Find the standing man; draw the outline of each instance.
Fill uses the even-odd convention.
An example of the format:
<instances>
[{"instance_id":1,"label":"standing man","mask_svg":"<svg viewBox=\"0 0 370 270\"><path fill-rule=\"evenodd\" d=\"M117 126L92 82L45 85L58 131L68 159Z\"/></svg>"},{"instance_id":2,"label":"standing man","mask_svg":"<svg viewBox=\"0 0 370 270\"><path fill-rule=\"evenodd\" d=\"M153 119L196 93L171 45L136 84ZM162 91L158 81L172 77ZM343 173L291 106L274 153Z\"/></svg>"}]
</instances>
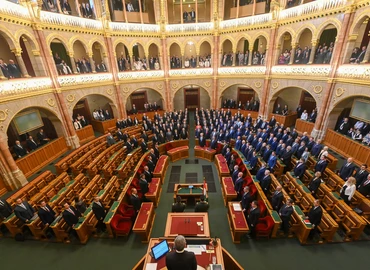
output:
<instances>
[{"instance_id":1,"label":"standing man","mask_svg":"<svg viewBox=\"0 0 370 270\"><path fill-rule=\"evenodd\" d=\"M37 149L39 145L34 141L32 136L29 136L27 140L27 146L32 152L32 150L36 150Z\"/></svg>"},{"instance_id":2,"label":"standing man","mask_svg":"<svg viewBox=\"0 0 370 270\"><path fill-rule=\"evenodd\" d=\"M280 185L276 187L276 191L273 194L271 200L271 204L274 210L276 210L278 213L281 206L283 199L282 187Z\"/></svg>"},{"instance_id":3,"label":"standing man","mask_svg":"<svg viewBox=\"0 0 370 270\"><path fill-rule=\"evenodd\" d=\"M237 199L235 200L240 201L242 197L242 190L244 181L243 177L243 173L241 172L239 172L238 175L238 177L236 181L234 186L234 190L235 190L237 194Z\"/></svg>"},{"instance_id":4,"label":"standing man","mask_svg":"<svg viewBox=\"0 0 370 270\"><path fill-rule=\"evenodd\" d=\"M271 184L272 178L271 180L270 171L268 170L266 170L264 174L264 176L260 182L261 183L261 187L264 193L266 194L268 191Z\"/></svg>"},{"instance_id":5,"label":"standing man","mask_svg":"<svg viewBox=\"0 0 370 270\"><path fill-rule=\"evenodd\" d=\"M317 199L316 199L313 206L309 212L307 217L306 217L310 222L312 225L312 230L310 231L309 238L312 239L314 239L313 238L317 232L318 231L317 226L320 224L323 212L320 206L320 201Z\"/></svg>"},{"instance_id":6,"label":"standing man","mask_svg":"<svg viewBox=\"0 0 370 270\"><path fill-rule=\"evenodd\" d=\"M139 184L142 195L142 197L143 201L147 201L146 196L145 198L145 194L149 191L149 184L146 180L145 178L145 174L141 174L140 177Z\"/></svg>"},{"instance_id":7,"label":"standing man","mask_svg":"<svg viewBox=\"0 0 370 270\"><path fill-rule=\"evenodd\" d=\"M315 173L316 172L320 172L322 174L325 170L328 164L327 160L326 159L325 155L321 155L320 159L316 164L314 168Z\"/></svg>"},{"instance_id":8,"label":"standing man","mask_svg":"<svg viewBox=\"0 0 370 270\"><path fill-rule=\"evenodd\" d=\"M245 216L247 217L248 212L247 212L250 207L252 200L252 198L249 192L249 186L245 186L244 189L244 193L241 201L242 211L243 211Z\"/></svg>"},{"instance_id":9,"label":"standing man","mask_svg":"<svg viewBox=\"0 0 370 270\"><path fill-rule=\"evenodd\" d=\"M321 178L321 174L318 170L316 173L315 171L315 175L314 177L310 182L308 186L308 188L311 192L314 197L317 198L316 194L319 187L322 181Z\"/></svg>"},{"instance_id":10,"label":"standing man","mask_svg":"<svg viewBox=\"0 0 370 270\"><path fill-rule=\"evenodd\" d=\"M39 202L38 216L39 216L44 226L50 226L50 224L52 224L55 219L56 215L55 211L44 201L46 200L43 200Z\"/></svg>"},{"instance_id":11,"label":"standing man","mask_svg":"<svg viewBox=\"0 0 370 270\"><path fill-rule=\"evenodd\" d=\"M355 169L355 165L353 163L353 157L352 159L351 157L347 159L347 163L344 164L341 168L338 174L342 179L346 181L353 173Z\"/></svg>"},{"instance_id":12,"label":"standing man","mask_svg":"<svg viewBox=\"0 0 370 270\"><path fill-rule=\"evenodd\" d=\"M367 167L367 166L368 165L365 164L361 165L360 169L356 172L355 176L354 176L356 180L356 187L357 187L363 182L366 180L369 173L366 171Z\"/></svg>"},{"instance_id":13,"label":"standing man","mask_svg":"<svg viewBox=\"0 0 370 270\"><path fill-rule=\"evenodd\" d=\"M251 238L255 238L256 234L256 226L258 223L260 215L260 211L258 207L258 202L256 201L252 201L250 211L247 217L247 221L250 229L251 231L249 237Z\"/></svg>"},{"instance_id":14,"label":"standing man","mask_svg":"<svg viewBox=\"0 0 370 270\"><path fill-rule=\"evenodd\" d=\"M289 223L293 212L293 208L292 203L293 205L293 201L292 199L288 199L286 202L286 204L282 206L279 212L279 214L282 220L282 224L281 226L285 236L288 235L289 231Z\"/></svg>"},{"instance_id":15,"label":"standing man","mask_svg":"<svg viewBox=\"0 0 370 270\"><path fill-rule=\"evenodd\" d=\"M37 137L39 141L40 145L43 145L49 142L50 141L49 137L48 139L44 133L43 129L39 129L41 130L37 133Z\"/></svg>"},{"instance_id":16,"label":"standing man","mask_svg":"<svg viewBox=\"0 0 370 270\"><path fill-rule=\"evenodd\" d=\"M185 250L186 244L185 236L179 235L175 238L174 243L174 252L171 252L167 253L166 258L166 266L168 270L196 270L197 268L197 261L194 253Z\"/></svg>"},{"instance_id":17,"label":"standing man","mask_svg":"<svg viewBox=\"0 0 370 270\"><path fill-rule=\"evenodd\" d=\"M11 215L13 211L10 205L6 200L0 199L0 221L7 218Z\"/></svg>"},{"instance_id":18,"label":"standing man","mask_svg":"<svg viewBox=\"0 0 370 270\"><path fill-rule=\"evenodd\" d=\"M132 188L131 191L130 201L136 213L140 210L141 206L141 200L138 195L137 193L137 189L136 188Z\"/></svg>"},{"instance_id":19,"label":"standing man","mask_svg":"<svg viewBox=\"0 0 370 270\"><path fill-rule=\"evenodd\" d=\"M19 140L18 139L15 143L17 144L13 146L13 149L18 158L20 158L24 156L29 153L25 148L24 149L22 145L21 145Z\"/></svg>"},{"instance_id":20,"label":"standing man","mask_svg":"<svg viewBox=\"0 0 370 270\"><path fill-rule=\"evenodd\" d=\"M73 229L74 229L74 227L78 222L79 218L81 215L82 214L78 211L72 206L71 206L67 203L66 202L63 206L64 208L64 212L63 210L62 216L66 223Z\"/></svg>"},{"instance_id":21,"label":"standing man","mask_svg":"<svg viewBox=\"0 0 370 270\"><path fill-rule=\"evenodd\" d=\"M24 223L26 223L30 222L33 217L34 217L35 211L34 209L28 202L24 201L23 202L21 198L19 198L16 200L16 204L17 204L14 209L14 212L17 217Z\"/></svg>"},{"instance_id":22,"label":"standing man","mask_svg":"<svg viewBox=\"0 0 370 270\"><path fill-rule=\"evenodd\" d=\"M98 231L105 231L105 226L104 221L106 214L106 210L104 206L100 201L100 198L97 196L95 196L92 205L92 209L95 216L98 221L97 227Z\"/></svg>"}]
</instances>

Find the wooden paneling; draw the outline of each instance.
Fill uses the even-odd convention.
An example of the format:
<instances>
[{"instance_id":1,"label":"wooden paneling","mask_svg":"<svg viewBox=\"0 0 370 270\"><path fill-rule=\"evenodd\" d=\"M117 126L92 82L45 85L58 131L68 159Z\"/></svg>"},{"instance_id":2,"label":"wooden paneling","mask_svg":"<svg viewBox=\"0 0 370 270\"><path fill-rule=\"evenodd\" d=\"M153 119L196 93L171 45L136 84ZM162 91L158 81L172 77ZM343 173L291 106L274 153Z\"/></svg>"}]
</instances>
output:
<instances>
[{"instance_id":1,"label":"wooden paneling","mask_svg":"<svg viewBox=\"0 0 370 270\"><path fill-rule=\"evenodd\" d=\"M116 121L116 119L112 119L103 121L92 120L92 125L94 130L103 134L104 134L108 133L108 129L114 127L115 127Z\"/></svg>"},{"instance_id":2,"label":"wooden paneling","mask_svg":"<svg viewBox=\"0 0 370 270\"><path fill-rule=\"evenodd\" d=\"M95 138L94 131L91 124L81 129L76 130L76 133L80 141L80 144L83 144Z\"/></svg>"},{"instance_id":3,"label":"wooden paneling","mask_svg":"<svg viewBox=\"0 0 370 270\"><path fill-rule=\"evenodd\" d=\"M298 133L308 132L306 133L311 134L312 131L314 127L314 123L309 122L301 120L302 119L298 119L297 118L295 127Z\"/></svg>"},{"instance_id":4,"label":"wooden paneling","mask_svg":"<svg viewBox=\"0 0 370 270\"><path fill-rule=\"evenodd\" d=\"M351 156L356 164L360 165L365 163L370 167L370 148L355 141L343 135L338 133L331 129L328 129L324 141L325 145L329 146L332 149L341 155L347 158Z\"/></svg>"},{"instance_id":5,"label":"wooden paneling","mask_svg":"<svg viewBox=\"0 0 370 270\"><path fill-rule=\"evenodd\" d=\"M25 177L29 177L43 167L68 150L65 138L61 137L45 145L33 152L22 158L17 160L16 163L19 169L24 173Z\"/></svg>"},{"instance_id":6,"label":"wooden paneling","mask_svg":"<svg viewBox=\"0 0 370 270\"><path fill-rule=\"evenodd\" d=\"M277 122L281 124L284 124L285 127L290 127L295 125L297 119L297 115L296 112L293 113L286 116L281 115L277 114L273 114L271 113L269 114L269 118L270 120L272 116L274 116Z\"/></svg>"}]
</instances>

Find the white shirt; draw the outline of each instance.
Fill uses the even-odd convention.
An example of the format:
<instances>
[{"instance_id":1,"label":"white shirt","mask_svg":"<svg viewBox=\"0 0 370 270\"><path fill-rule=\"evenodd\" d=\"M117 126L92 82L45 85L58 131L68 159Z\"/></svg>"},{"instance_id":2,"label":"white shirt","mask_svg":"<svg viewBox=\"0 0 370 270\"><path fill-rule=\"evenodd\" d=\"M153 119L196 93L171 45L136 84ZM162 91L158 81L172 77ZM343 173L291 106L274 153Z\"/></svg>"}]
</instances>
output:
<instances>
[{"instance_id":1,"label":"white shirt","mask_svg":"<svg viewBox=\"0 0 370 270\"><path fill-rule=\"evenodd\" d=\"M349 186L346 184L345 184L340 191L341 193L344 186L348 186L347 187L344 193L345 195L349 196L348 198L349 202L352 198L356 190L356 186L355 185Z\"/></svg>"},{"instance_id":2,"label":"white shirt","mask_svg":"<svg viewBox=\"0 0 370 270\"><path fill-rule=\"evenodd\" d=\"M301 120L305 120L305 122L308 118L308 114L306 113L302 113L301 118Z\"/></svg>"}]
</instances>

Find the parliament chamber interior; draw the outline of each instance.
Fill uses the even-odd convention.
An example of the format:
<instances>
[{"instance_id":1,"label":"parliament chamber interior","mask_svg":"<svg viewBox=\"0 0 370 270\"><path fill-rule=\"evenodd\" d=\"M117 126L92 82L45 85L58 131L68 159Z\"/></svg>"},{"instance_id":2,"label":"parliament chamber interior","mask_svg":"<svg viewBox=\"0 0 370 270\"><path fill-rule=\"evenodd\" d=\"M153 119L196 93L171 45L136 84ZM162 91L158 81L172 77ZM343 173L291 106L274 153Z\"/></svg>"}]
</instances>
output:
<instances>
[{"instance_id":1,"label":"parliament chamber interior","mask_svg":"<svg viewBox=\"0 0 370 270\"><path fill-rule=\"evenodd\" d=\"M0 259L6 269L37 269L51 267L58 269L180 269L281 269L285 268L324 269L365 268L370 235L370 2L365 0L97 0L0 0Z\"/></svg>"}]
</instances>

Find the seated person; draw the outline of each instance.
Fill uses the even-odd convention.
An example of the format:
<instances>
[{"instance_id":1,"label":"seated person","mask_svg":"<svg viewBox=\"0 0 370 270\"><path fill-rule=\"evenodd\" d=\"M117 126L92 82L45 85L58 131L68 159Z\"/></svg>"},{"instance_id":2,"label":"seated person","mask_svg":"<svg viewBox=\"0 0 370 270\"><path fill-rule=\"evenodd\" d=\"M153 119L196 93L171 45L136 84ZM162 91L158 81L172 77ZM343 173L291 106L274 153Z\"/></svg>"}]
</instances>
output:
<instances>
[{"instance_id":1,"label":"seated person","mask_svg":"<svg viewBox=\"0 0 370 270\"><path fill-rule=\"evenodd\" d=\"M44 133L43 129L41 129L37 134L37 138L39 139L40 145L43 145L49 142L50 141L49 137L48 139Z\"/></svg>"},{"instance_id":2,"label":"seated person","mask_svg":"<svg viewBox=\"0 0 370 270\"><path fill-rule=\"evenodd\" d=\"M27 146L32 152L32 150L36 150L37 149L39 145L34 141L32 136L29 136L27 140Z\"/></svg>"},{"instance_id":3,"label":"seated person","mask_svg":"<svg viewBox=\"0 0 370 270\"><path fill-rule=\"evenodd\" d=\"M25 148L21 145L19 140L18 140L14 143L17 143L13 146L13 150L18 158L20 158L24 156L29 153Z\"/></svg>"},{"instance_id":4,"label":"seated person","mask_svg":"<svg viewBox=\"0 0 370 270\"><path fill-rule=\"evenodd\" d=\"M197 268L197 261L194 253L184 250L186 246L186 241L184 237L185 236L179 235L175 238L174 243L174 247L175 251L174 252L170 252L166 254L166 266L168 270L196 270Z\"/></svg>"},{"instance_id":5,"label":"seated person","mask_svg":"<svg viewBox=\"0 0 370 270\"><path fill-rule=\"evenodd\" d=\"M172 212L183 212L186 206L187 205L181 202L181 198L182 197L178 196L176 198L176 203L173 203L172 206Z\"/></svg>"},{"instance_id":6,"label":"seated person","mask_svg":"<svg viewBox=\"0 0 370 270\"><path fill-rule=\"evenodd\" d=\"M200 197L200 202L197 203L195 207L195 212L207 212L209 207L208 202L205 201L205 197L206 196L202 195Z\"/></svg>"}]
</instances>

